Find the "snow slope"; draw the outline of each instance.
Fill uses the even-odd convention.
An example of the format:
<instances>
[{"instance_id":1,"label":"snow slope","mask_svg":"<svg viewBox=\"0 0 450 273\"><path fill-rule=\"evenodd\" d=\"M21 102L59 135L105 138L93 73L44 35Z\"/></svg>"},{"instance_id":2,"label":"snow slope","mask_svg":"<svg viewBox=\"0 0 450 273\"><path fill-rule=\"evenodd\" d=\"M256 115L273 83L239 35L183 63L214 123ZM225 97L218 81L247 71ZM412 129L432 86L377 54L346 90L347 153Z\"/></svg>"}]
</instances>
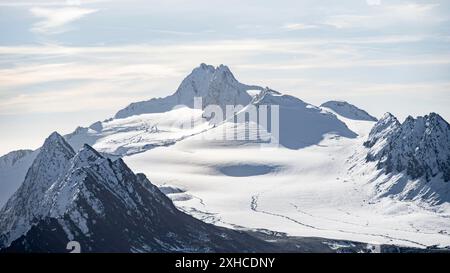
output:
<instances>
[{"instance_id":1,"label":"snow slope","mask_svg":"<svg viewBox=\"0 0 450 273\"><path fill-rule=\"evenodd\" d=\"M343 101L329 101L320 105L320 107L330 110L335 113L343 117L354 120L356 120L377 121L377 118L374 117L367 113L366 111L359 108L347 102Z\"/></svg>"},{"instance_id":2,"label":"snow slope","mask_svg":"<svg viewBox=\"0 0 450 273\"><path fill-rule=\"evenodd\" d=\"M121 156L121 155L138 153L155 147L171 145L177 141L205 130L211 127L202 117L202 111L198 109L193 109L186 107L182 107L177 109L162 113L136 115L120 119L111 119L97 123L87 128L80 127L72 133L65 136L65 138L75 149L79 149L85 143L90 145L101 152ZM189 125L194 124L194 126Z\"/></svg>"},{"instance_id":3,"label":"snow slope","mask_svg":"<svg viewBox=\"0 0 450 273\"><path fill-rule=\"evenodd\" d=\"M25 177L27 171L35 157L37 153L36 151L26 150L19 150L8 153L0 158L0 208L4 205L10 196L18 189Z\"/></svg>"},{"instance_id":4,"label":"snow slope","mask_svg":"<svg viewBox=\"0 0 450 273\"><path fill-rule=\"evenodd\" d=\"M174 94L164 98L152 99L148 101L133 103L118 112L113 119L109 119L102 122L97 122L86 128L81 127L65 137L70 144L76 149L80 148L85 142L101 152L118 155L138 153L159 146L171 145L177 141L206 130L212 127L202 116L202 109L211 104L218 105L225 109L225 105L248 105L252 99L251 92L257 90L262 90L262 87L245 85L237 81L227 66L221 65L217 67L202 64L190 73L182 82ZM194 110L194 97L202 98L202 104Z\"/></svg>"},{"instance_id":5,"label":"snow slope","mask_svg":"<svg viewBox=\"0 0 450 273\"><path fill-rule=\"evenodd\" d=\"M264 105L275 105L279 107L279 143L283 146L290 149L300 149L312 145L317 144L327 135L332 134L339 137L355 138L356 134L347 127L347 125L340 120L334 115L310 104L306 103L295 97L288 95L284 95L278 92L266 88L252 103L258 107Z\"/></svg>"},{"instance_id":6,"label":"snow slope","mask_svg":"<svg viewBox=\"0 0 450 273\"><path fill-rule=\"evenodd\" d=\"M339 116L340 120L348 125L349 129L357 133L358 137L344 137L334 134L327 134L317 143L297 149L265 147L256 142L218 141L207 134L222 134L224 130L220 126L162 149L158 148L123 158L132 169L149 175L156 184L180 188L184 191L169 194L177 206L203 220L228 227L273 230L287 233L291 235L308 236L353 240L376 243L386 243L419 247L431 245L450 245L450 212L447 207L424 208L413 202L404 202L388 198L379 198L375 187L371 182L377 172L375 164L365 162L366 149L363 145L374 122L349 119ZM242 132L244 126L232 126L224 125Z\"/></svg>"}]
</instances>

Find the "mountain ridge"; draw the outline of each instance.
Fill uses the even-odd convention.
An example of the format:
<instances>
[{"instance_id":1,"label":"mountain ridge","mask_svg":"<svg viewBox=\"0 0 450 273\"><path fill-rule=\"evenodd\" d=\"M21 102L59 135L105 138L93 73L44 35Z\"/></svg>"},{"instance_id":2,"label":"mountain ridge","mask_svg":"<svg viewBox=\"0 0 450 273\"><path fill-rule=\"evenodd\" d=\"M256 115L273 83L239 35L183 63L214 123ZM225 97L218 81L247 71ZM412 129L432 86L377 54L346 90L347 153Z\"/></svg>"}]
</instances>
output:
<instances>
[{"instance_id":1,"label":"mountain ridge","mask_svg":"<svg viewBox=\"0 0 450 273\"><path fill-rule=\"evenodd\" d=\"M375 196L365 196L355 208L370 206L394 200L406 200L417 206L426 203L433 215L431 220L441 224L440 214L434 211L448 205L448 184L437 170L448 163L436 151L448 151L448 123L438 115L433 113L425 117L407 118L402 125L393 114L386 114L376 124L365 116L365 111L345 102L344 107L353 117L323 106L318 107L292 96L265 87L253 94L249 103L231 119L213 126L204 117L204 108L194 109L188 107L172 110L170 106L178 100L172 95L172 101L167 101L167 111L141 114L94 123L87 127L78 127L73 133L63 136L53 135L48 138L48 143L56 145L62 159L52 163L53 155L41 158L40 169L36 166L27 181L35 180L46 190L30 186L19 195L27 200L19 203L28 210L2 219L16 227L25 222L25 228L14 233L14 241L4 235L0 241L13 243L10 249L22 250L26 245L28 249L43 250L34 243L40 238L52 238L44 231L54 228L59 231L52 247L80 235L84 245L89 245L89 234L93 232L100 237L105 236L106 227L93 226L89 219L106 224L101 218L105 210L102 202L93 201L90 197L100 194L122 209L115 214L114 209L107 209L125 223L121 228L137 227L135 222L126 222L127 208L136 209L137 199L123 204L124 196L130 196L120 184L120 176L130 177L134 184L148 184L145 176L128 172L120 156L135 170L146 173L158 186L170 181L176 187L181 186L182 192L167 192L179 207L200 219L210 219L249 227L245 223L229 221L234 212L217 213L211 205L220 202L203 195L205 191L197 191L200 184L203 188L211 180L232 183L237 177L245 183L252 183L252 176L258 176L258 182L281 192L288 199L292 192L278 189L278 183L288 182L290 189L303 198L289 200L295 202L310 199L304 192L319 193L339 203L339 196L329 196L318 187L312 192L316 180L338 187L332 190L351 189L348 182L357 183L353 189L362 195L363 184L373 186ZM199 74L204 75L205 87L200 87L202 80L188 79L181 89L189 98L199 93L206 103L230 101L235 104L241 91L250 94L237 81L227 67L201 66ZM254 106L258 109L280 106L280 135L278 148L269 153L263 149L253 149L267 142L255 130L258 119L246 121L246 110ZM259 192L255 190L248 196L237 194L244 199L234 201L246 205L248 200L259 200L259 209L250 215L268 213L263 217L277 217L293 231L300 220L310 221L309 216L298 219L298 204L285 204L286 214L272 206L278 195L271 196L272 190ZM416 245L448 241L445 236L423 224L421 228L430 235L417 244L408 232L399 235L396 242ZM36 154L49 149L42 147L18 159L11 170L23 182ZM114 246L122 251L146 251L145 244L139 244L137 237L121 234L121 240L134 242ZM213 137L227 135L229 129L235 131L236 141L205 142L206 133L211 132ZM159 165L163 161L174 163L166 171L158 167L147 169L146 158ZM67 201L81 198L78 205L87 211L73 210ZM148 238L152 250L160 248L164 251L177 248L164 247ZM346 214L340 214L344 219L363 225L362 220ZM180 163L179 158L189 158L178 171L180 175L174 174L173 168ZM32 176L44 169L54 170L36 180ZM194 179L190 178L185 166L191 166L198 176ZM348 170L355 161L364 175ZM388 231L395 233L401 229L410 230L406 222L401 222L397 229ZM421 155L427 155L428 169L420 162ZM210 157L204 149L209 150L223 158ZM247 135L260 137L255 141L247 139ZM306 211L316 209L311 201ZM339 236L350 236L351 232L343 231ZM398 157L404 166L397 170ZM354 228L341 223L343 230ZM72 153L63 141L76 150ZM7 172L0 168L0 178ZM196 125L192 128L183 126L188 123ZM315 226L318 218L307 225ZM238 190L247 190L239 184ZM408 168L409 164L421 168ZM237 208L245 212L247 207ZM376 237L384 241L388 237ZM210 229L205 227L206 232L214 232ZM233 95L223 97L221 93ZM101 251L92 247L90 251ZM369 206L364 200L371 200ZM385 207L378 207L384 213ZM137 233L150 231L142 229ZM158 155L147 157L143 154ZM246 103L250 97L244 96ZM346 206L347 200L340 204ZM155 99L156 106L161 104ZM439 161L434 160L436 153ZM374 238L370 232L368 238ZM261 222L266 229L266 222ZM16 220L8 220L18 216Z\"/></svg>"},{"instance_id":2,"label":"mountain ridge","mask_svg":"<svg viewBox=\"0 0 450 273\"><path fill-rule=\"evenodd\" d=\"M366 160L370 162L376 162L377 168L384 171L385 174L404 172L410 179L419 181L412 187L407 188L407 183L401 182L404 185L399 189L394 190L397 195L399 193L407 199L415 198L419 195L426 199L432 199L434 203L450 202L450 196L448 189L450 178L450 126L440 115L433 113L415 118L408 116L402 124L391 114L387 113L375 125L371 131L367 140L364 144L368 151ZM447 193L445 190L445 184L447 184Z\"/></svg>"},{"instance_id":3,"label":"mountain ridge","mask_svg":"<svg viewBox=\"0 0 450 273\"><path fill-rule=\"evenodd\" d=\"M89 145L85 145L76 154L58 133L53 133L46 141L31 168L23 184L0 213L1 221L1 244L6 252L61 252L69 241L74 240L81 242L84 252L153 252L182 251L196 252L235 251L244 249L248 251L267 251L276 249L264 242L241 232L216 227L202 222L178 210L168 198L142 174L135 175L120 158L114 161L104 157ZM49 173L46 167L60 161L64 161ZM44 161L48 155L59 154L60 156L49 161ZM44 242L43 246L39 246L38 242ZM50 241L41 241L47 237ZM35 194L35 189L42 189Z\"/></svg>"},{"instance_id":4,"label":"mountain ridge","mask_svg":"<svg viewBox=\"0 0 450 273\"><path fill-rule=\"evenodd\" d=\"M328 101L320 105L320 107L330 109L336 113L346 118L353 119L351 120L373 121L377 121L376 117L372 116L364 110L357 107L345 101Z\"/></svg>"}]
</instances>

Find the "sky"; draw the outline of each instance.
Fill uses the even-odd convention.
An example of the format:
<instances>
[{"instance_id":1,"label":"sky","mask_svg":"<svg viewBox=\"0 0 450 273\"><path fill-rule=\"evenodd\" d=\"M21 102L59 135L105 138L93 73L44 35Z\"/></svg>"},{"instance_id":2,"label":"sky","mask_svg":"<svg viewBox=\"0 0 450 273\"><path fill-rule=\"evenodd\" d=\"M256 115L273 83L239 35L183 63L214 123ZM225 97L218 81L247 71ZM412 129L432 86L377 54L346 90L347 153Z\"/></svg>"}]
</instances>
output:
<instances>
[{"instance_id":1,"label":"sky","mask_svg":"<svg viewBox=\"0 0 450 273\"><path fill-rule=\"evenodd\" d=\"M51 132L70 133L78 126L87 126L96 121L108 118L131 102L169 95L174 92L183 78L202 62L214 65L224 64L229 66L238 80L244 83L266 86L316 105L329 100L345 100L377 116L389 111L402 120L409 115L416 116L436 112L450 122L450 1L440 0L419 1L399 0L323 0L229 0L225 1L207 0L85 0L0 0L0 155L15 149L38 148Z\"/></svg>"}]
</instances>

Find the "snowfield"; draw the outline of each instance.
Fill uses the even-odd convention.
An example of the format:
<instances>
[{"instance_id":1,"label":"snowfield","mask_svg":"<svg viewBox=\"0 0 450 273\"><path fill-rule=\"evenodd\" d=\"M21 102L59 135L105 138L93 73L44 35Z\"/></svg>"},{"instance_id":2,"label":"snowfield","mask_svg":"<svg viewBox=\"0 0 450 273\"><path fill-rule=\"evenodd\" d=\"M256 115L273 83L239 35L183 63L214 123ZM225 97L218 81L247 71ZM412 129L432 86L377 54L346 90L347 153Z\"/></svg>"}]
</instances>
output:
<instances>
[{"instance_id":1,"label":"snowfield","mask_svg":"<svg viewBox=\"0 0 450 273\"><path fill-rule=\"evenodd\" d=\"M162 113L136 115L121 119L113 119L92 125L88 128L80 127L71 134L66 136L69 143L77 150L81 148L85 143L91 145L99 151L113 155L134 154L159 146L168 146L184 138L201 132L211 127L208 123L203 122L201 110L185 107ZM191 120L196 126L187 127L186 124L191 124Z\"/></svg>"},{"instance_id":2,"label":"snowfield","mask_svg":"<svg viewBox=\"0 0 450 273\"><path fill-rule=\"evenodd\" d=\"M172 186L184 190L168 194L179 208L205 221L227 227L249 229L268 229L298 236L310 236L419 247L434 245L445 246L450 245L450 208L447 203L441 206L428 207L420 202L412 202L398 201L390 197L379 198L377 189L371 181L377 177L378 171L375 166L364 162L365 149L363 143L374 123L370 121L357 121L339 117L350 129L359 135L355 138L346 138L330 134L317 144L296 150L281 147L277 148L263 147L259 144L234 141L217 141L199 134L179 142L169 147L156 148L142 153L124 157L125 162L136 172L144 172L154 183L168 187ZM202 134L222 133L220 126Z\"/></svg>"}]
</instances>

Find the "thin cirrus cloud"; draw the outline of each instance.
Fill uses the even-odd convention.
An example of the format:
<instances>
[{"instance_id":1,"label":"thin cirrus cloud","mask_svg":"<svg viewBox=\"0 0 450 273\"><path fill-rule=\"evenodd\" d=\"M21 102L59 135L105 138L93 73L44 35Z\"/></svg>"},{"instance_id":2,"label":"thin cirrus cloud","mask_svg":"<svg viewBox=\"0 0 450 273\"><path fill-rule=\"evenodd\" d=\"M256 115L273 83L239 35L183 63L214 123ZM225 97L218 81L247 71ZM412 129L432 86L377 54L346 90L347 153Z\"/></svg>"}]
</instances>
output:
<instances>
[{"instance_id":1,"label":"thin cirrus cloud","mask_svg":"<svg viewBox=\"0 0 450 273\"><path fill-rule=\"evenodd\" d=\"M68 31L71 28L67 27L70 23L80 19L85 16L93 13L98 11L94 9L89 9L77 7L50 8L35 7L30 9L31 14L36 17L40 19L40 20L32 26L31 31L38 33L45 34L56 34Z\"/></svg>"},{"instance_id":2,"label":"thin cirrus cloud","mask_svg":"<svg viewBox=\"0 0 450 273\"><path fill-rule=\"evenodd\" d=\"M436 12L440 5L436 3L419 4L417 3L388 4L381 5L381 2L377 4L376 0L367 3L371 8L363 11L356 9L349 9L345 12L337 12L333 14L322 16L309 20L309 23L299 22L293 22L282 25L280 29L287 31L298 31L331 27L337 29L350 29L354 28L375 29L404 25L409 25L418 23L425 24L433 24L448 20L448 18L441 18Z\"/></svg>"},{"instance_id":3,"label":"thin cirrus cloud","mask_svg":"<svg viewBox=\"0 0 450 273\"><path fill-rule=\"evenodd\" d=\"M231 0L213 5L207 0L163 0L159 1L137 0L0 0L0 7L5 14L0 45L0 129L3 142L0 153L40 140L51 130L68 130L108 116L129 103L172 93L185 75L201 62L217 65L223 63L230 66L238 79L245 83L267 86L288 93L315 104L331 99L348 100L375 115L388 111L400 116L424 114L435 111L450 119L449 100L450 39L448 34L450 5L444 0L394 0L388 1L368 0L316 1L307 0L247 1ZM29 133L31 124L34 134L18 134L21 127ZM20 143L17 139L19 135L31 135ZM74 35L52 35L69 31ZM62 117L59 121L47 120Z\"/></svg>"},{"instance_id":4,"label":"thin cirrus cloud","mask_svg":"<svg viewBox=\"0 0 450 273\"><path fill-rule=\"evenodd\" d=\"M83 0L81 3L81 0L0 0L0 6L11 7L24 7L47 6L79 6L82 4L89 4L107 1L105 0Z\"/></svg>"},{"instance_id":5,"label":"thin cirrus cloud","mask_svg":"<svg viewBox=\"0 0 450 273\"><path fill-rule=\"evenodd\" d=\"M15 46L0 46L0 54L7 55L18 59L15 67L6 67L0 70L0 80L2 88L53 81L84 79L100 80L111 79L118 79L153 78L153 75L173 75L180 71L175 67L183 67L187 69L191 66L207 60L214 63L220 63L227 59L229 64L235 64L247 69L264 70L275 67L279 70L350 68L355 67L385 67L419 65L450 65L450 56L448 52L432 53L423 52L412 55L399 54L370 56L374 48L380 48L400 43L405 44L437 40L442 38L431 36L378 36L373 38L357 39L326 39L270 40L226 40L209 42L154 45L150 44L111 46L95 46L77 47L57 45ZM269 54L280 56L302 56L300 63L294 58L275 61L266 60L261 57ZM40 63L45 56L53 62ZM26 63L22 63L22 59L28 59ZM260 57L256 63L254 57ZM367 45L372 46L367 50Z\"/></svg>"},{"instance_id":6,"label":"thin cirrus cloud","mask_svg":"<svg viewBox=\"0 0 450 273\"><path fill-rule=\"evenodd\" d=\"M295 30L300 30L315 29L319 27L320 26L312 24L296 23L290 23L292 24L287 24L283 25L283 29L292 31Z\"/></svg>"},{"instance_id":7,"label":"thin cirrus cloud","mask_svg":"<svg viewBox=\"0 0 450 273\"><path fill-rule=\"evenodd\" d=\"M387 5L377 5L369 12L363 14L357 13L336 14L328 17L322 21L323 25L326 25L334 27L338 29L355 28L362 28L371 29L392 26L402 24L408 24L420 22L429 24L439 22L446 19L438 17L434 12L439 6L439 4L431 3L426 4L406 3L407 4Z\"/></svg>"}]
</instances>

